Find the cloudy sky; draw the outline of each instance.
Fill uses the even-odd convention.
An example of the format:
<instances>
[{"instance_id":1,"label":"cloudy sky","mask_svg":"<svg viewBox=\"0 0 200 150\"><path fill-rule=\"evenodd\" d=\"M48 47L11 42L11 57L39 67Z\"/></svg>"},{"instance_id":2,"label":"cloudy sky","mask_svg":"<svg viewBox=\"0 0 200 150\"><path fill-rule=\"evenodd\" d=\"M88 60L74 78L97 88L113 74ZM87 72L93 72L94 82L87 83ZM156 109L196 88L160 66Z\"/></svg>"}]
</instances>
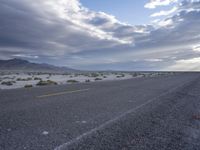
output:
<instances>
[{"instance_id":1,"label":"cloudy sky","mask_svg":"<svg viewBox=\"0 0 200 150\"><path fill-rule=\"evenodd\" d=\"M46 63L61 66L66 66L78 69L95 70L171 70L200 71L200 0L148 0L124 0L123 2L120 0L30 0L0 0L0 59L20 58L29 60L33 62Z\"/></svg>"}]
</instances>

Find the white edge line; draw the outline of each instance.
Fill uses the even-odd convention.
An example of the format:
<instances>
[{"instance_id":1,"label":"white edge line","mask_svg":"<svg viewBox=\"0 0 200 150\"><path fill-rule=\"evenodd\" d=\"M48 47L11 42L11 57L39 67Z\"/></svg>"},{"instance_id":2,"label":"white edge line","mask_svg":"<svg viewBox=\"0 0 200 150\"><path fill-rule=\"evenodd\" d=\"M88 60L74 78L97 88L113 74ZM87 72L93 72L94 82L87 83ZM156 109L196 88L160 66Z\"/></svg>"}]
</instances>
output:
<instances>
[{"instance_id":1,"label":"white edge line","mask_svg":"<svg viewBox=\"0 0 200 150\"><path fill-rule=\"evenodd\" d=\"M85 137L87 137L87 136L92 134L106 127L106 126L111 124L119 120L125 116L132 113L141 108L153 102L154 101L158 100L157 99L170 93L177 90L179 88L187 84L192 81L188 81L190 82L187 82L169 90L154 98L134 108L129 110L118 116L113 119L110 120L104 123L97 127L90 130L91 131L86 132L79 136L59 146L54 149L55 150L63 150L67 149L67 147L79 141Z\"/></svg>"}]
</instances>

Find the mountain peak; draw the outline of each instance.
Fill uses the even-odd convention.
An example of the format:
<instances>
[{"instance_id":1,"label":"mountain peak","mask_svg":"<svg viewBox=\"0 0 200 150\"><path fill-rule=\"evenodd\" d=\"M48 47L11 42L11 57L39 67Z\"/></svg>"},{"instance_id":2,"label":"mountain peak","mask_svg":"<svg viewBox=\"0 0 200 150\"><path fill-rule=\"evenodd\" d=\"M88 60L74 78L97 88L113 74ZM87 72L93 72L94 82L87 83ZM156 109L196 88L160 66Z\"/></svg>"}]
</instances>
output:
<instances>
[{"instance_id":1,"label":"mountain peak","mask_svg":"<svg viewBox=\"0 0 200 150\"><path fill-rule=\"evenodd\" d=\"M22 59L18 58L14 58L7 61L14 62L20 62L29 63L29 61Z\"/></svg>"},{"instance_id":2,"label":"mountain peak","mask_svg":"<svg viewBox=\"0 0 200 150\"><path fill-rule=\"evenodd\" d=\"M18 71L16 70L21 71L29 71L34 72L32 71L39 72L48 72L57 73L72 72L76 72L78 71L70 68L64 67L59 67L47 64L41 64L29 62L29 61L17 58L12 58L14 59L6 60L0 60L0 70L7 70L11 71L13 70Z\"/></svg>"}]
</instances>

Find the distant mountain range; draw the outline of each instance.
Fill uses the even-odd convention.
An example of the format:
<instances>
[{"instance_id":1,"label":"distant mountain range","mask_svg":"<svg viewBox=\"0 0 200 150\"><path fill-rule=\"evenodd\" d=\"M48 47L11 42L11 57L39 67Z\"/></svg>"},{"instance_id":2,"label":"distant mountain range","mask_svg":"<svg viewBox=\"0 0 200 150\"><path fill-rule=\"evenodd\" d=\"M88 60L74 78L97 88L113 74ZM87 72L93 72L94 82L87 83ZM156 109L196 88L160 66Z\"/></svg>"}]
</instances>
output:
<instances>
[{"instance_id":1,"label":"distant mountain range","mask_svg":"<svg viewBox=\"0 0 200 150\"><path fill-rule=\"evenodd\" d=\"M5 60L0 60L0 71L19 71L36 72L43 72L54 73L77 72L78 70L73 69L66 67L60 67L47 64L44 64L32 63L26 60L14 58L15 59Z\"/></svg>"}]
</instances>

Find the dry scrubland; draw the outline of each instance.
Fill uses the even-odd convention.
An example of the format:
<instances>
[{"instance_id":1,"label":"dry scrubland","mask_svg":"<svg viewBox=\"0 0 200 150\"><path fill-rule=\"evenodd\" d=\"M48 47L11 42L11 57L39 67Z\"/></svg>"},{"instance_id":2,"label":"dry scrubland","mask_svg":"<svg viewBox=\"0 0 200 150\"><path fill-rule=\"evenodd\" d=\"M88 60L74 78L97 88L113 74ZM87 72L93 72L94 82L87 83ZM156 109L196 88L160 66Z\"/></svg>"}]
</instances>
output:
<instances>
[{"instance_id":1,"label":"dry scrubland","mask_svg":"<svg viewBox=\"0 0 200 150\"><path fill-rule=\"evenodd\" d=\"M119 80L143 77L153 77L167 75L171 75L175 73L165 72L144 72L146 73L138 72L101 72L81 73L67 73L63 74L47 73L43 73L39 72L35 73L33 72L25 73L1 72L0 75L0 89L7 89L26 88L30 88L40 86L56 85L65 84L85 83L92 82L106 81L113 80Z\"/></svg>"}]
</instances>

